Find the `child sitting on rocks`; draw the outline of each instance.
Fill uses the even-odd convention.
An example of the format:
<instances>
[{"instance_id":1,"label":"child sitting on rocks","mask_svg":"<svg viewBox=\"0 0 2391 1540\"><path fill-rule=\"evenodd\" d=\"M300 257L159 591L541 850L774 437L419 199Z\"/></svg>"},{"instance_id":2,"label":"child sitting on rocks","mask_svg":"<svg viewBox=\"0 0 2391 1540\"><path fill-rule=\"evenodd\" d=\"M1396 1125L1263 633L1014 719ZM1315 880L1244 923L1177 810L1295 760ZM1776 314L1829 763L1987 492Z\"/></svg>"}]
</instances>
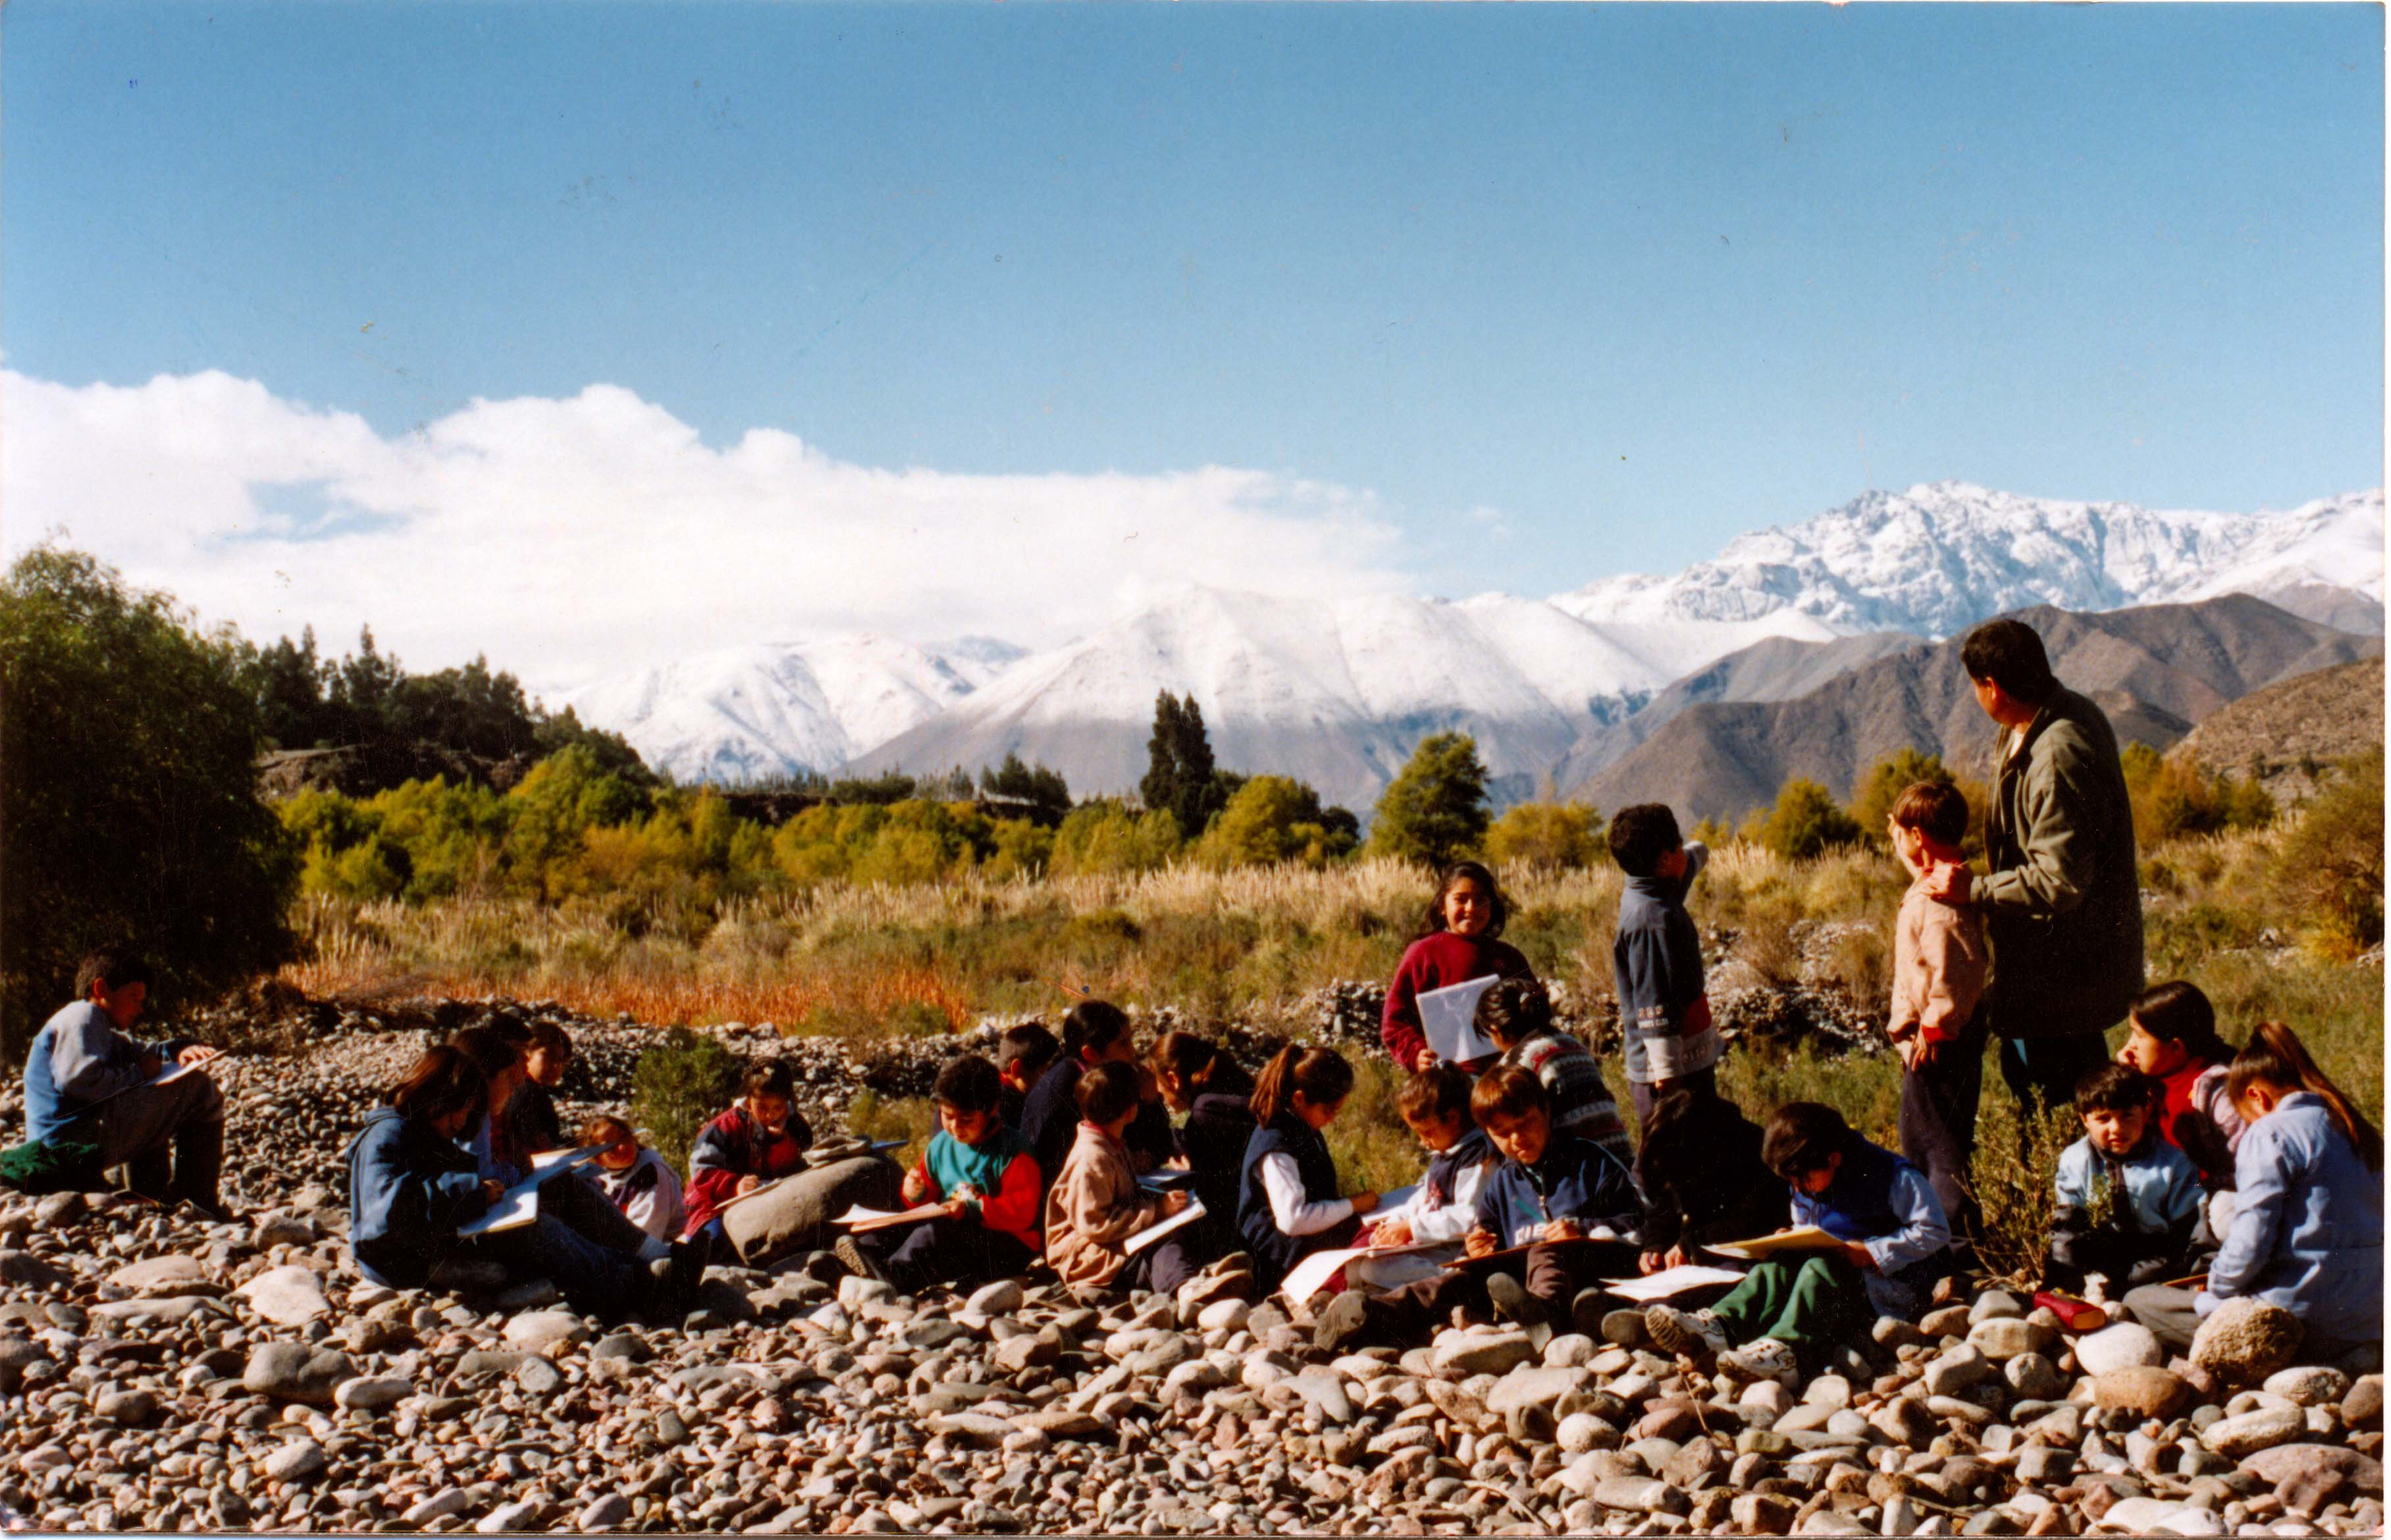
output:
<instances>
[{"instance_id":1,"label":"child sitting on rocks","mask_svg":"<svg viewBox=\"0 0 2391 1540\"><path fill-rule=\"evenodd\" d=\"M2290 1027L2265 1021L2232 1062L2227 1086L2246 1127L2236 1152L2236 1200L2231 1224L2201 1291L2149 1285L2126 1294L2125 1306L2168 1346L2185 1349L2203 1321L2225 1300L2252 1297L2283 1307L2299 1318L2306 1332L2300 1360L2364 1374L2381 1367L2383 1337L2383 1147L2381 1135L2313 1060Z\"/></svg>"},{"instance_id":2,"label":"child sitting on rocks","mask_svg":"<svg viewBox=\"0 0 2391 1540\"><path fill-rule=\"evenodd\" d=\"M2234 1051L2217 1032L2213 1005L2197 986L2180 981L2159 983L2138 997L2129 1010L2127 1037L2115 1059L2155 1081L2159 1105L2156 1125L2159 1135L2191 1157L2207 1188L2231 1188L2235 1152L2245 1126L2226 1086Z\"/></svg>"},{"instance_id":3,"label":"child sitting on rocks","mask_svg":"<svg viewBox=\"0 0 2391 1540\"><path fill-rule=\"evenodd\" d=\"M2183 1150L2158 1136L2153 1114L2154 1086L2147 1077L2124 1064L2112 1062L2089 1072L2077 1084L2074 1104L2087 1136L2062 1150L2054 1178L2057 1202L2044 1270L2045 1286L2070 1293L2082 1292L2087 1273L2100 1273L2118 1290L2180 1276L2201 1212L2203 1190L2196 1169Z\"/></svg>"},{"instance_id":4,"label":"child sitting on rocks","mask_svg":"<svg viewBox=\"0 0 2391 1540\"><path fill-rule=\"evenodd\" d=\"M1784 1228L1790 1210L1784 1183L1771 1173L1762 1158L1763 1133L1731 1102L1711 1089L1698 1085L1674 1086L1655 1101L1636 1161L1637 1185L1644 1198L1639 1270L1647 1274L1692 1263L1701 1247L1751 1238Z\"/></svg>"},{"instance_id":5,"label":"child sitting on rocks","mask_svg":"<svg viewBox=\"0 0 2391 1540\"><path fill-rule=\"evenodd\" d=\"M1315 1326L1314 1345L1334 1352L1359 1339L1393 1344L1425 1337L1456 1309L1468 1315L1491 1312L1519 1322L1545 1340L1562 1325L1597 1336L1605 1303L1598 1280L1633 1265L1634 1247L1618 1237L1635 1223L1639 1204L1631 1178L1615 1159L1587 1141L1555 1132L1546 1091L1532 1072L1500 1064L1479 1082L1470 1097L1471 1112L1504 1160L1480 1186L1463 1248L1471 1263L1522 1247L1519 1276L1467 1264L1387 1294L1369 1297L1351 1289L1330 1303Z\"/></svg>"},{"instance_id":6,"label":"child sitting on rocks","mask_svg":"<svg viewBox=\"0 0 2391 1540\"><path fill-rule=\"evenodd\" d=\"M347 1151L351 1191L351 1246L359 1272L371 1282L393 1288L425 1288L444 1263L478 1258L497 1259L518 1277L549 1277L575 1310L613 1319L629 1314L677 1315L686 1310L703 1275L703 1252L680 1247L644 1265L636 1255L593 1241L553 1214L541 1213L531 1224L465 1238L458 1228L480 1217L505 1188L482 1174L465 1144L487 1118L488 1082L471 1056L455 1046L441 1046L424 1054L382 1106L374 1109ZM568 1176L549 1185L572 1186Z\"/></svg>"},{"instance_id":7,"label":"child sitting on rocks","mask_svg":"<svg viewBox=\"0 0 2391 1540\"><path fill-rule=\"evenodd\" d=\"M1207 1214L1182 1228L1183 1251L1190 1260L1205 1265L1240 1251L1236 1221L1243 1152L1257 1126L1251 1104L1254 1078L1226 1052L1204 1036L1179 1029L1164 1033L1151 1050L1149 1064L1166 1107L1185 1119L1177 1131L1178 1156L1186 1162L1195 1194L1205 1205Z\"/></svg>"},{"instance_id":8,"label":"child sitting on rocks","mask_svg":"<svg viewBox=\"0 0 2391 1540\"><path fill-rule=\"evenodd\" d=\"M609 1114L591 1119L583 1131L583 1146L604 1145L607 1150L594 1161L599 1187L619 1213L649 1237L668 1241L681 1235L688 1226L681 1181L658 1151L640 1143L634 1129L624 1119Z\"/></svg>"},{"instance_id":9,"label":"child sitting on rocks","mask_svg":"<svg viewBox=\"0 0 2391 1540\"><path fill-rule=\"evenodd\" d=\"M1060 1171L1075 1141L1079 1120L1076 1087L1085 1071L1105 1061L1136 1065L1138 1055L1128 1015L1106 1001L1089 999L1076 1005L1066 1014L1059 1055L1029 1088L1021 1115L1020 1134L1027 1140L1043 1180L1051 1181ZM1148 1091L1142 1082L1140 1106L1123 1140L1137 1172L1154 1171L1170 1160L1174 1152L1170 1123L1157 1088Z\"/></svg>"},{"instance_id":10,"label":"child sitting on rocks","mask_svg":"<svg viewBox=\"0 0 2391 1540\"><path fill-rule=\"evenodd\" d=\"M1045 1257L1062 1283L1078 1288L1108 1288L1172 1292L1195 1272L1178 1241L1186 1226L1131 1255L1122 1248L1128 1238L1187 1206L1187 1193L1152 1194L1141 1189L1121 1136L1139 1107L1139 1077L1132 1066L1107 1062L1088 1070L1079 1080L1078 1097L1081 1116L1075 1143L1044 1202Z\"/></svg>"},{"instance_id":11,"label":"child sitting on rocks","mask_svg":"<svg viewBox=\"0 0 2391 1540\"><path fill-rule=\"evenodd\" d=\"M1749 1381L1774 1379L1790 1386L1822 1370L1837 1347L1866 1333L1878 1315L1915 1320L1948 1264L1949 1230L1940 1204L1925 1177L1901 1158L1858 1136L1833 1110L1817 1103L1793 1102L1777 1110L1764 1134L1763 1160L1789 1186L1793 1224L1821 1228L1841 1244L1794 1260L1763 1260L1713 1308L1690 1312L1658 1304L1646 1312L1646 1328L1657 1346Z\"/></svg>"},{"instance_id":12,"label":"child sitting on rocks","mask_svg":"<svg viewBox=\"0 0 2391 1540\"><path fill-rule=\"evenodd\" d=\"M1060 1047L1053 1033L1040 1022L1020 1022L1005 1030L998 1040L995 1060L1002 1084L1000 1113L1006 1127L1021 1130L1027 1093L1059 1056Z\"/></svg>"},{"instance_id":13,"label":"child sitting on rocks","mask_svg":"<svg viewBox=\"0 0 2391 1540\"><path fill-rule=\"evenodd\" d=\"M1037 1161L1024 1136L1003 1126L998 1113L1000 1081L995 1066L984 1057L967 1054L942 1068L932 1088L939 1124L918 1167L905 1177L902 1195L908 1205L941 1204L945 1213L917 1223L844 1236L835 1243L835 1254L853 1272L887 1282L901 1294L915 1295L940 1282L963 1290L1020 1273L1036 1259L1041 1243L1040 1221L1040 1182Z\"/></svg>"},{"instance_id":14,"label":"child sitting on rocks","mask_svg":"<svg viewBox=\"0 0 2391 1540\"><path fill-rule=\"evenodd\" d=\"M562 1026L551 1020L536 1018L523 1028L523 1078L506 1108L511 1146L534 1153L566 1147L566 1138L553 1095L570 1066L572 1056L571 1041Z\"/></svg>"},{"instance_id":15,"label":"child sitting on rocks","mask_svg":"<svg viewBox=\"0 0 2391 1540\"><path fill-rule=\"evenodd\" d=\"M1378 1196L1369 1191L1340 1198L1334 1161L1321 1131L1338 1116L1351 1092L1354 1079L1351 1068L1336 1051L1320 1046L1301 1051L1291 1046L1278 1051L1259 1077L1250 1103L1257 1125L1243 1152L1236 1219L1239 1234L1253 1258L1256 1287L1266 1293L1276 1290L1290 1268L1312 1251L1350 1245L1362 1216L1376 1207Z\"/></svg>"},{"instance_id":16,"label":"child sitting on rocks","mask_svg":"<svg viewBox=\"0 0 2391 1540\"><path fill-rule=\"evenodd\" d=\"M1505 979L1481 995L1473 1015L1475 1027L1503 1051L1498 1063L1524 1068L1536 1074L1547 1092L1555 1132L1596 1143L1631 1169L1636 1155L1618 1107L1606 1084L1598 1063L1576 1038L1558 1030L1553 1023L1550 998L1544 984L1535 979Z\"/></svg>"},{"instance_id":17,"label":"child sitting on rocks","mask_svg":"<svg viewBox=\"0 0 2391 1540\"><path fill-rule=\"evenodd\" d=\"M1399 1114L1430 1155L1428 1170L1412 1199L1383 1214L1361 1238L1361 1244L1383 1246L1441 1243L1437 1251L1376 1258L1355 1258L1345 1269L1347 1283L1391 1290L1432 1276L1460 1253L1460 1244L1475 1221L1476 1200L1486 1178L1503 1159L1471 1114L1472 1080L1459 1066L1440 1062L1407 1081L1399 1097Z\"/></svg>"},{"instance_id":18,"label":"child sitting on rocks","mask_svg":"<svg viewBox=\"0 0 2391 1540\"><path fill-rule=\"evenodd\" d=\"M704 1125L691 1153L691 1179L685 1191L691 1232L713 1226L716 1211L723 1202L796 1172L813 1141L810 1127L795 1107L794 1077L785 1062L772 1060L752 1063L745 1072L740 1100Z\"/></svg>"}]
</instances>

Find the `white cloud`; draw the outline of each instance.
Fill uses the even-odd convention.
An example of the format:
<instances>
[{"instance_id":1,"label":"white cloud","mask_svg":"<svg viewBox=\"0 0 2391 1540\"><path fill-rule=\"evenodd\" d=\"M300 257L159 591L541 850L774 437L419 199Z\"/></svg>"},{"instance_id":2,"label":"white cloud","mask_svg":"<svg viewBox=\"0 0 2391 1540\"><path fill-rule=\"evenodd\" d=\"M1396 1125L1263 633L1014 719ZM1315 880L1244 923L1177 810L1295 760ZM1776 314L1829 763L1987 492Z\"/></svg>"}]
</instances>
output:
<instances>
[{"instance_id":1,"label":"white cloud","mask_svg":"<svg viewBox=\"0 0 2391 1540\"><path fill-rule=\"evenodd\" d=\"M1365 492L1220 466L1158 475L964 475L840 464L780 430L757 429L718 451L665 410L619 387L594 384L569 400L481 401L406 436L384 438L355 414L306 407L216 371L129 386L71 387L0 370L6 432L0 443L0 542L12 554L59 530L71 543L260 639L315 624L320 642L342 651L365 622L413 668L440 667L482 652L533 683L553 687L710 648L870 628L921 640L978 632L1043 646L1096 625L1139 584L1183 580L1284 594L1332 596L1409 587L1394 562L1396 534Z\"/></svg>"}]
</instances>

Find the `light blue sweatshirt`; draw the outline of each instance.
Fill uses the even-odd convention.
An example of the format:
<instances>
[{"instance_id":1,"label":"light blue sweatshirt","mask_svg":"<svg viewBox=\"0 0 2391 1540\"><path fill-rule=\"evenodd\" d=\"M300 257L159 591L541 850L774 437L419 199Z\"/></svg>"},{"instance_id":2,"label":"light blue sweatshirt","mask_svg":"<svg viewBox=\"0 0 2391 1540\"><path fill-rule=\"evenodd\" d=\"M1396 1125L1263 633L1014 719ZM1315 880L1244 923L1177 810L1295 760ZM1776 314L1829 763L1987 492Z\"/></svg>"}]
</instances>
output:
<instances>
[{"instance_id":1,"label":"light blue sweatshirt","mask_svg":"<svg viewBox=\"0 0 2391 1540\"><path fill-rule=\"evenodd\" d=\"M2250 1296L2284 1306L2303 1320L2312 1349L2383 1341L2384 1332L2383 1235L2384 1175L2366 1167L2319 1097L2304 1092L2284 1097L2268 1114L2247 1127L2235 1152L2236 1199L2230 1228L2195 1307L2204 1316L2225 1299Z\"/></svg>"}]
</instances>

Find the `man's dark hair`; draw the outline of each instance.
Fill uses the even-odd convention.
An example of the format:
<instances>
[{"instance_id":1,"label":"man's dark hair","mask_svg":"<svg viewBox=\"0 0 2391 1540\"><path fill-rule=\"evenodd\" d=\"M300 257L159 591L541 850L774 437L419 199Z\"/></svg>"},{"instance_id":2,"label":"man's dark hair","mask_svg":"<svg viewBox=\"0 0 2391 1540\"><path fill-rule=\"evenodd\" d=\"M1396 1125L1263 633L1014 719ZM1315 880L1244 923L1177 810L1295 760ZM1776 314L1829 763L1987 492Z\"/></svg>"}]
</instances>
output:
<instances>
[{"instance_id":1,"label":"man's dark hair","mask_svg":"<svg viewBox=\"0 0 2391 1540\"><path fill-rule=\"evenodd\" d=\"M448 1045L470 1059L485 1078L491 1080L520 1065L523 1055L522 1046L495 1025L485 1024L462 1028L451 1037Z\"/></svg>"},{"instance_id":2,"label":"man's dark hair","mask_svg":"<svg viewBox=\"0 0 2391 1540\"><path fill-rule=\"evenodd\" d=\"M112 992L136 983L149 985L153 981L147 962L129 948L103 947L84 956L78 969L75 986L77 1000L88 1000L95 983L104 981Z\"/></svg>"},{"instance_id":3,"label":"man's dark hair","mask_svg":"<svg viewBox=\"0 0 2391 1540\"><path fill-rule=\"evenodd\" d=\"M1415 1075L1405 1084L1399 1097L1399 1111L1407 1123L1443 1122L1455 1118L1469 1119L1474 1085L1470 1076L1456 1065L1441 1061Z\"/></svg>"},{"instance_id":4,"label":"man's dark hair","mask_svg":"<svg viewBox=\"0 0 2391 1540\"><path fill-rule=\"evenodd\" d=\"M743 1078L742 1094L748 1097L769 1096L793 1103L795 1097L795 1078L787 1061L776 1059L756 1060L749 1064Z\"/></svg>"},{"instance_id":5,"label":"man's dark hair","mask_svg":"<svg viewBox=\"0 0 2391 1540\"><path fill-rule=\"evenodd\" d=\"M1672 851L1682 847L1683 838L1674 814L1665 804L1645 803L1622 808L1610 818L1607 838L1615 862L1628 877L1648 878L1657 875L1661 862Z\"/></svg>"},{"instance_id":6,"label":"man's dark hair","mask_svg":"<svg viewBox=\"0 0 2391 1540\"><path fill-rule=\"evenodd\" d=\"M1002 1087L997 1069L991 1061L980 1055L966 1055L950 1061L939 1071L933 1086L933 1100L963 1112L993 1113L998 1110Z\"/></svg>"},{"instance_id":7,"label":"man's dark hair","mask_svg":"<svg viewBox=\"0 0 2391 1540\"><path fill-rule=\"evenodd\" d=\"M1136 1065L1118 1061L1109 1061L1085 1070L1076 1086L1076 1099L1083 1121L1103 1125L1135 1110L1140 1098L1140 1076Z\"/></svg>"},{"instance_id":8,"label":"man's dark hair","mask_svg":"<svg viewBox=\"0 0 2391 1540\"><path fill-rule=\"evenodd\" d=\"M2080 1115L2098 1110L2119 1112L2152 1107L2157 1084L2128 1065L2112 1061L2088 1072L2075 1083L2074 1108Z\"/></svg>"},{"instance_id":9,"label":"man's dark hair","mask_svg":"<svg viewBox=\"0 0 2391 1540\"><path fill-rule=\"evenodd\" d=\"M1041 1023L1033 1021L1016 1024L1005 1030L998 1041L995 1061L1001 1071L1019 1067L1024 1079L1032 1079L1059 1055L1060 1047L1053 1034Z\"/></svg>"},{"instance_id":10,"label":"man's dark hair","mask_svg":"<svg viewBox=\"0 0 2391 1540\"><path fill-rule=\"evenodd\" d=\"M2058 687L2040 635L2031 627L2012 618L1999 618L1976 626L1964 640L1961 657L1965 671L1972 680L1992 680L2008 695L2027 705L2041 706Z\"/></svg>"},{"instance_id":11,"label":"man's dark hair","mask_svg":"<svg viewBox=\"0 0 2391 1540\"><path fill-rule=\"evenodd\" d=\"M1506 978L1499 981L1480 995L1472 1018L1477 1030L1506 1049L1525 1039L1552 1028L1552 1009L1548 991L1541 982L1532 978Z\"/></svg>"},{"instance_id":12,"label":"man's dark hair","mask_svg":"<svg viewBox=\"0 0 2391 1540\"><path fill-rule=\"evenodd\" d=\"M1826 1168L1829 1157L1844 1149L1852 1139L1851 1131L1840 1113L1821 1103L1799 1101L1784 1104L1771 1116L1763 1136L1762 1160L1772 1173L1790 1184L1803 1174Z\"/></svg>"},{"instance_id":13,"label":"man's dark hair","mask_svg":"<svg viewBox=\"0 0 2391 1540\"><path fill-rule=\"evenodd\" d=\"M1479 1080L1471 1095L1471 1109L1474 1120L1483 1127L1496 1118L1519 1119L1537 1112L1550 1118L1550 1096L1535 1072L1516 1065L1498 1065Z\"/></svg>"}]
</instances>

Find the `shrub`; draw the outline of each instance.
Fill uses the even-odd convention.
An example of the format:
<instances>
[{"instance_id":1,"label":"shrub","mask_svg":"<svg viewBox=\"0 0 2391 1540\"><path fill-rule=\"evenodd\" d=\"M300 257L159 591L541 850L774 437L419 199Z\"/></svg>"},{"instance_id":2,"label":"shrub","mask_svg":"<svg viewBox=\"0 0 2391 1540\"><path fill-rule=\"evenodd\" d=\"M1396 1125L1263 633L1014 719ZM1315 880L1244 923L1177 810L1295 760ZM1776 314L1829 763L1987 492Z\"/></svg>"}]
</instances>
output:
<instances>
[{"instance_id":1,"label":"shrub","mask_svg":"<svg viewBox=\"0 0 2391 1540\"><path fill-rule=\"evenodd\" d=\"M1351 815L1345 813L1341 827L1332 828L1330 815L1342 814L1344 809L1324 809L1314 789L1290 777L1266 775L1247 779L1228 801L1195 849L1196 859L1214 870L1294 860L1315 868L1351 853L1355 845Z\"/></svg>"},{"instance_id":2,"label":"shrub","mask_svg":"<svg viewBox=\"0 0 2391 1540\"><path fill-rule=\"evenodd\" d=\"M2379 748L2348 763L2327 789L2311 802L2290 836L2283 841L2274 867L2272 888L2278 903L2327 955L2350 954L2382 941L2384 934L2384 757Z\"/></svg>"},{"instance_id":3,"label":"shrub","mask_svg":"<svg viewBox=\"0 0 2391 1540\"><path fill-rule=\"evenodd\" d=\"M0 1059L16 1061L41 1019L70 997L80 956L106 943L138 947L160 974L153 991L212 995L284 962L295 948L286 915L298 873L290 839L255 794L254 762L262 740L257 703L239 680L233 637L196 634L165 595L128 588L115 571L86 556L45 545L18 558L0 584Z\"/></svg>"},{"instance_id":4,"label":"shrub","mask_svg":"<svg viewBox=\"0 0 2391 1540\"><path fill-rule=\"evenodd\" d=\"M1514 805L1493 823L1484 840L1488 859L1506 865L1526 864L1563 869L1583 868L1599 864L1608 858L1601 815L1594 806L1579 803L1554 804L1538 802Z\"/></svg>"},{"instance_id":5,"label":"shrub","mask_svg":"<svg viewBox=\"0 0 2391 1540\"><path fill-rule=\"evenodd\" d=\"M705 1123L732 1100L742 1073L741 1062L717 1040L680 1027L666 1028L662 1041L643 1050L633 1066L631 1115L635 1123L647 1131L650 1141L674 1168L686 1172L690 1151Z\"/></svg>"},{"instance_id":6,"label":"shrub","mask_svg":"<svg viewBox=\"0 0 2391 1540\"><path fill-rule=\"evenodd\" d=\"M1168 864L1183 846L1180 828L1172 813L1158 809L1140 815L1132 814L1114 800L1096 800L1075 807L1056 830L1049 866L1058 875L1153 871Z\"/></svg>"},{"instance_id":7,"label":"shrub","mask_svg":"<svg viewBox=\"0 0 2391 1540\"><path fill-rule=\"evenodd\" d=\"M2181 837L2212 833L2229 828L2261 828L2273 821L2276 811L2272 798L2255 779L2242 780L2206 771L2185 755L2164 757L2147 744L2132 743L2121 751L2121 763L2127 787L2138 842L2145 846Z\"/></svg>"},{"instance_id":8,"label":"shrub","mask_svg":"<svg viewBox=\"0 0 2391 1540\"><path fill-rule=\"evenodd\" d=\"M1440 866L1475 852L1487 832L1486 769L1469 735L1441 732L1423 739L1402 772L1390 782L1376 805L1370 847L1373 853L1390 855Z\"/></svg>"},{"instance_id":9,"label":"shrub","mask_svg":"<svg viewBox=\"0 0 2391 1540\"><path fill-rule=\"evenodd\" d=\"M1760 843L1787 860L1809 860L1831 847L1858 841L1861 828L1840 806L1823 786L1803 777L1786 782L1760 830Z\"/></svg>"},{"instance_id":10,"label":"shrub","mask_svg":"<svg viewBox=\"0 0 2391 1540\"><path fill-rule=\"evenodd\" d=\"M1987 1085L1977 1125L1977 1143L1967 1180L1979 1206L1983 1231L1976 1250L1987 1271L2023 1282L2040 1277L2055 1206L2055 1174L2061 1152L2083 1134L2082 1123L2069 1107L2051 1108L2034 1120L2005 1088Z\"/></svg>"}]
</instances>

